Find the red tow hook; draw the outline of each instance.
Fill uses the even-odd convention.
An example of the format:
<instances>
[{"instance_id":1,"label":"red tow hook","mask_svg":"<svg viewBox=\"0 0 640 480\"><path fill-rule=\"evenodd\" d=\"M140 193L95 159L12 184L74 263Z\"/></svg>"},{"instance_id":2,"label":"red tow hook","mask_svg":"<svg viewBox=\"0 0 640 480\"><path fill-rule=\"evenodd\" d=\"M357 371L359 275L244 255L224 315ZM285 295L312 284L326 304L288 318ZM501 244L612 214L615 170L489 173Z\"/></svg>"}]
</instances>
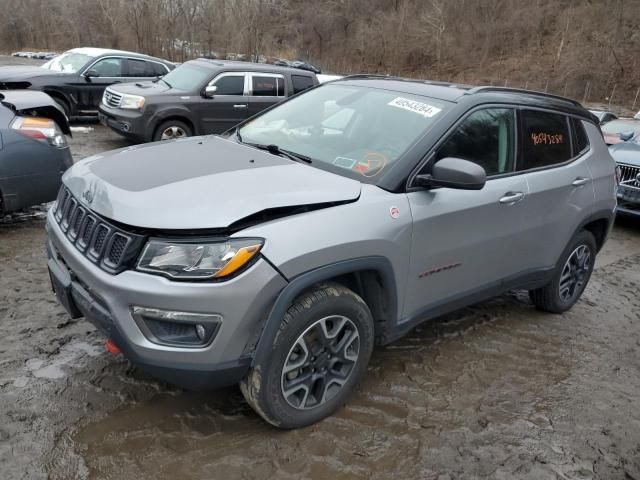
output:
<instances>
[{"instance_id":1,"label":"red tow hook","mask_svg":"<svg viewBox=\"0 0 640 480\"><path fill-rule=\"evenodd\" d=\"M116 356L122 353L119 347L110 339L105 343L105 346L106 350L110 352L112 355Z\"/></svg>"}]
</instances>

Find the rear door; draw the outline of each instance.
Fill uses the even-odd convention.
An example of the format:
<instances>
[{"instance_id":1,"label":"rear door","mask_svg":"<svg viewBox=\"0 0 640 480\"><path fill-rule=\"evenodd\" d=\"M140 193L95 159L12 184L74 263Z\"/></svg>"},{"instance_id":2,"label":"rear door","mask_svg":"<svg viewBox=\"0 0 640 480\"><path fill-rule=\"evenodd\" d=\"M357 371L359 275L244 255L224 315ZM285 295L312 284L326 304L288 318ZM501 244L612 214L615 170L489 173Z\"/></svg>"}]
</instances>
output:
<instances>
[{"instance_id":1,"label":"rear door","mask_svg":"<svg viewBox=\"0 0 640 480\"><path fill-rule=\"evenodd\" d=\"M405 318L418 316L426 306L431 307L459 302L466 303L482 297L489 291L499 292L504 281L525 269L523 232L524 206L528 192L526 178L515 173L516 145L516 115L514 107L483 107L468 114L436 149L429 163L421 173L430 173L430 165L445 157L463 158L481 165L487 173L487 182L482 190L472 191L443 188L411 191L408 195L414 224L408 285L403 314Z\"/></svg>"},{"instance_id":2,"label":"rear door","mask_svg":"<svg viewBox=\"0 0 640 480\"><path fill-rule=\"evenodd\" d=\"M590 148L580 148L572 134L572 121L567 115L549 111L529 109L522 109L521 114L521 152L516 169L526 177L530 191L526 206L526 216L524 225L526 260L530 269L549 268L553 267L581 221L591 213L595 198L592 179L588 164L593 154Z\"/></svg>"},{"instance_id":3,"label":"rear door","mask_svg":"<svg viewBox=\"0 0 640 480\"><path fill-rule=\"evenodd\" d=\"M252 116L273 105L285 99L286 97L285 79L283 75L267 73L252 72L248 74L249 76L249 107L248 116Z\"/></svg>"},{"instance_id":4,"label":"rear door","mask_svg":"<svg viewBox=\"0 0 640 480\"><path fill-rule=\"evenodd\" d=\"M196 107L202 125L203 133L209 134L214 133L222 133L248 118L249 103L248 90L248 75L244 72L224 72L216 76L209 84L218 87L212 99L203 97Z\"/></svg>"},{"instance_id":5,"label":"rear door","mask_svg":"<svg viewBox=\"0 0 640 480\"><path fill-rule=\"evenodd\" d=\"M136 82L140 81L151 80L157 77L165 75L169 71L160 63L142 59L128 58L125 61L125 67L123 72L127 82Z\"/></svg>"}]
</instances>

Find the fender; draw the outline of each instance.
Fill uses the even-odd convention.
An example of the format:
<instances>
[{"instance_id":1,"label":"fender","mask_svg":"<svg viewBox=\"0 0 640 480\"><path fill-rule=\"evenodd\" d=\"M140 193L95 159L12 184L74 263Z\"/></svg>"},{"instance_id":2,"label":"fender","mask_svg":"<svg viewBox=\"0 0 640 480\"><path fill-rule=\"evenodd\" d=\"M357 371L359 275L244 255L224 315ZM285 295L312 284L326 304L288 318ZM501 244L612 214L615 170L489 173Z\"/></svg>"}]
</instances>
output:
<instances>
[{"instance_id":1,"label":"fender","mask_svg":"<svg viewBox=\"0 0 640 480\"><path fill-rule=\"evenodd\" d=\"M397 322L397 314L398 298L394 273L391 263L387 258L380 256L368 256L342 261L324 266L304 273L292 278L289 284L280 292L273 305L265 323L255 349L251 365L253 367L257 363L266 359L269 355L282 320L287 310L295 298L307 288L319 282L333 278L337 276L364 270L373 270L379 273L382 277L389 294L389 310L395 318L390 318L389 322L393 324Z\"/></svg>"}]
</instances>

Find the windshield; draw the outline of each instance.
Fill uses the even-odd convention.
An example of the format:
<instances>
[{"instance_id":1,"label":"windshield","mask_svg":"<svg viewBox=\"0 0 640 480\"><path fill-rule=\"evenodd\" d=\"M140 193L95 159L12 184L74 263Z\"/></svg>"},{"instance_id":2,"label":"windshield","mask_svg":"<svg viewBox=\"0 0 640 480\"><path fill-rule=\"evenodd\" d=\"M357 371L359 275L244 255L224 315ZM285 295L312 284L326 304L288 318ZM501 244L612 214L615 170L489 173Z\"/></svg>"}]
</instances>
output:
<instances>
[{"instance_id":1,"label":"windshield","mask_svg":"<svg viewBox=\"0 0 640 480\"><path fill-rule=\"evenodd\" d=\"M393 91L340 84L327 84L296 97L249 122L239 130L241 140L246 143L277 145L282 150L303 155L310 158L315 166L326 167L332 171L373 184L434 122L450 104L442 100Z\"/></svg>"},{"instance_id":2,"label":"windshield","mask_svg":"<svg viewBox=\"0 0 640 480\"><path fill-rule=\"evenodd\" d=\"M78 53L68 52L60 55L42 65L41 68L66 73L76 73L94 57L89 55Z\"/></svg>"},{"instance_id":3,"label":"windshield","mask_svg":"<svg viewBox=\"0 0 640 480\"><path fill-rule=\"evenodd\" d=\"M612 134L629 133L627 132L640 133L640 121L613 120L600 127L604 133Z\"/></svg>"},{"instance_id":4,"label":"windshield","mask_svg":"<svg viewBox=\"0 0 640 480\"><path fill-rule=\"evenodd\" d=\"M162 81L166 82L170 86L182 90L192 90L198 88L208 79L211 74L210 72L188 64L184 64L179 66L169 73L162 77Z\"/></svg>"}]
</instances>

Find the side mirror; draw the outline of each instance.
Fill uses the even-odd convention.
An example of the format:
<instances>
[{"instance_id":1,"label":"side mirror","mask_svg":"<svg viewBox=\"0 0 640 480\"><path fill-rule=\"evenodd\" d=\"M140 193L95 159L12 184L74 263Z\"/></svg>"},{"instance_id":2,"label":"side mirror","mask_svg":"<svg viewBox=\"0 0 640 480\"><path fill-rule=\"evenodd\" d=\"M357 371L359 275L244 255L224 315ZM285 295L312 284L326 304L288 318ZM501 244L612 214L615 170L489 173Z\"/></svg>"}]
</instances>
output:
<instances>
[{"instance_id":1,"label":"side mirror","mask_svg":"<svg viewBox=\"0 0 640 480\"><path fill-rule=\"evenodd\" d=\"M624 143L625 142L631 139L634 135L634 133L632 132L626 132L624 133L620 133L619 135L620 141L621 139Z\"/></svg>"},{"instance_id":2,"label":"side mirror","mask_svg":"<svg viewBox=\"0 0 640 480\"><path fill-rule=\"evenodd\" d=\"M435 163L430 174L416 176L413 184L427 188L436 187L442 187L469 190L479 190L483 188L486 182L486 173L484 168L472 162L456 158L448 157L440 160Z\"/></svg>"},{"instance_id":3,"label":"side mirror","mask_svg":"<svg viewBox=\"0 0 640 480\"><path fill-rule=\"evenodd\" d=\"M208 98L213 98L217 90L217 86L213 85L208 85L207 87L206 85L204 92L204 96Z\"/></svg>"},{"instance_id":4,"label":"side mirror","mask_svg":"<svg viewBox=\"0 0 640 480\"><path fill-rule=\"evenodd\" d=\"M86 72L85 72L83 76L88 79L91 78L95 78L100 76L98 72L96 70L92 69L91 69Z\"/></svg>"}]
</instances>

